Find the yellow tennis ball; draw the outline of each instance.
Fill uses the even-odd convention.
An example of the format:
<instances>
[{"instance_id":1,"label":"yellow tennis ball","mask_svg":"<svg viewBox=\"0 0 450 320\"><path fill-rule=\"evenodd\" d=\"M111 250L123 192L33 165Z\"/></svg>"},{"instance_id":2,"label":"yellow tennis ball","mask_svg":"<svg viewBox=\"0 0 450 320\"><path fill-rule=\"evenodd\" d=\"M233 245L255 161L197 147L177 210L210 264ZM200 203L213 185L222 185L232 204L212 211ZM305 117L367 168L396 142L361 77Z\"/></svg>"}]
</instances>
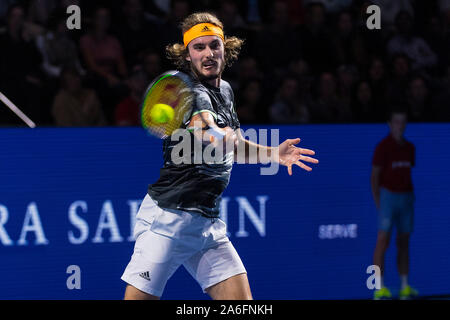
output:
<instances>
[{"instance_id":1,"label":"yellow tennis ball","mask_svg":"<svg viewBox=\"0 0 450 320\"><path fill-rule=\"evenodd\" d=\"M174 109L170 106L166 104L159 103L154 105L150 112L150 116L152 120L153 121L157 123L163 124L168 122L172 120L174 116Z\"/></svg>"}]
</instances>

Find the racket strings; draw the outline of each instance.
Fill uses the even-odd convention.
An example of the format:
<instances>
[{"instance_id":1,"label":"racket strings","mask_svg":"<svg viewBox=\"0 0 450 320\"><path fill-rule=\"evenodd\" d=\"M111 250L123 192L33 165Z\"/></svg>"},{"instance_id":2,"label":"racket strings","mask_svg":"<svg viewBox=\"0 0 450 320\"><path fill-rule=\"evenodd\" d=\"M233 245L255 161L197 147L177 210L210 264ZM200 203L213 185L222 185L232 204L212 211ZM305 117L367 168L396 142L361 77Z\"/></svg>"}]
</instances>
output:
<instances>
[{"instance_id":1,"label":"racket strings","mask_svg":"<svg viewBox=\"0 0 450 320\"><path fill-rule=\"evenodd\" d=\"M169 76L159 80L150 88L144 100L142 111L142 126L147 129L149 133L161 138L169 136L184 123L185 114L191 110L192 100L192 96L190 88L179 78L175 76ZM152 108L157 104L166 104L174 109L174 117L165 123L157 123L151 116Z\"/></svg>"}]
</instances>

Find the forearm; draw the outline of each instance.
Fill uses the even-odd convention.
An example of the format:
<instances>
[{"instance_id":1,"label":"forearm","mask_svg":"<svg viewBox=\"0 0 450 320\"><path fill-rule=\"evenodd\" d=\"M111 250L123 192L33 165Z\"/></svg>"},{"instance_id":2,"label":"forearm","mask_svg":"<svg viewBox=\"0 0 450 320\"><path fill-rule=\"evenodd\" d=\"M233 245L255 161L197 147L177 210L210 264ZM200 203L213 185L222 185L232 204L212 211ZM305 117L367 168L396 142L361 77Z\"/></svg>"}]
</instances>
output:
<instances>
[{"instance_id":1,"label":"forearm","mask_svg":"<svg viewBox=\"0 0 450 320\"><path fill-rule=\"evenodd\" d=\"M260 145L248 140L241 139L235 152L235 162L245 164L252 164L263 163L261 164L269 163L275 160L277 153L275 152L277 148L266 146Z\"/></svg>"}]
</instances>

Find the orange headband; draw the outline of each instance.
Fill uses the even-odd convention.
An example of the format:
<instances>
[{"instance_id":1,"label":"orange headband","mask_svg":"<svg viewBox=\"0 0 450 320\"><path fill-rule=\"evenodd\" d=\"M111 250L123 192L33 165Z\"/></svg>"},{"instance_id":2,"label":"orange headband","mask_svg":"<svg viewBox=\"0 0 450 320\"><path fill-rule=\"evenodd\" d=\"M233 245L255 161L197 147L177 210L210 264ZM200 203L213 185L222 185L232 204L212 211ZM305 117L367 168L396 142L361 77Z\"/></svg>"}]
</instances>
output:
<instances>
[{"instance_id":1,"label":"orange headband","mask_svg":"<svg viewBox=\"0 0 450 320\"><path fill-rule=\"evenodd\" d=\"M220 37L224 42L224 37L223 30L219 27L209 23L201 23L194 26L188 30L184 33L183 38L185 48L187 48L188 44L193 40L199 37L213 35Z\"/></svg>"}]
</instances>

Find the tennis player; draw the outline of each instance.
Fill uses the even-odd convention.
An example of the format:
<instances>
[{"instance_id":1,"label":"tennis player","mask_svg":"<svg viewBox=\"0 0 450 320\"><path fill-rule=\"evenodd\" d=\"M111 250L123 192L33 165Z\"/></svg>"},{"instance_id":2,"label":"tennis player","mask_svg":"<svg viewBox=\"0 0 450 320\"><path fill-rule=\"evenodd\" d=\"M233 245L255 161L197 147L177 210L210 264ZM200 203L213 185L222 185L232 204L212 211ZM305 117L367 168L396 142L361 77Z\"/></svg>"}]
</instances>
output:
<instances>
[{"instance_id":1,"label":"tennis player","mask_svg":"<svg viewBox=\"0 0 450 320\"><path fill-rule=\"evenodd\" d=\"M221 195L228 184L232 167L234 161L268 163L275 161L287 167L289 175L293 174L291 166L296 165L308 171L312 169L302 162L319 163L316 159L309 157L315 151L294 147L301 139L288 139L277 147L268 147L255 144L244 139L239 129L240 125L234 106L234 95L229 83L221 79L223 69L237 59L243 41L235 37L225 37L222 24L214 15L207 13L193 13L181 23L184 44L175 44L167 46L166 50L169 58L174 61L178 68L190 74L194 82L195 100L192 114L185 127L206 146L212 142L216 148L223 148L216 142L221 140L224 149L222 162L213 164L204 163L198 164L174 164L171 153L175 143L170 137L165 139L163 144L164 164L158 181L150 186L137 214L134 235L136 240L133 255L121 278L128 283L124 299L159 299L163 293L166 283L180 265L184 266L200 285L203 291L213 299L227 300L232 299L253 299L245 268L238 254L226 235L226 225L219 217ZM239 156L237 150L240 143L247 152L251 149L265 152L249 153Z\"/></svg>"},{"instance_id":2,"label":"tennis player","mask_svg":"<svg viewBox=\"0 0 450 320\"><path fill-rule=\"evenodd\" d=\"M375 203L378 210L378 234L373 259L374 265L380 266L381 276L381 289L374 291L374 299L389 299L393 296L390 291L384 284L384 256L389 245L392 228L397 227L397 265L401 281L401 289L398 296L402 299L409 299L417 296L418 292L408 284L409 264L409 243L410 235L413 229L414 203L414 197L411 170L415 163L415 146L404 138L404 133L407 121L407 112L400 110L393 110L388 121L390 131L389 135L378 144L373 155L371 182L372 191Z\"/></svg>"}]
</instances>

